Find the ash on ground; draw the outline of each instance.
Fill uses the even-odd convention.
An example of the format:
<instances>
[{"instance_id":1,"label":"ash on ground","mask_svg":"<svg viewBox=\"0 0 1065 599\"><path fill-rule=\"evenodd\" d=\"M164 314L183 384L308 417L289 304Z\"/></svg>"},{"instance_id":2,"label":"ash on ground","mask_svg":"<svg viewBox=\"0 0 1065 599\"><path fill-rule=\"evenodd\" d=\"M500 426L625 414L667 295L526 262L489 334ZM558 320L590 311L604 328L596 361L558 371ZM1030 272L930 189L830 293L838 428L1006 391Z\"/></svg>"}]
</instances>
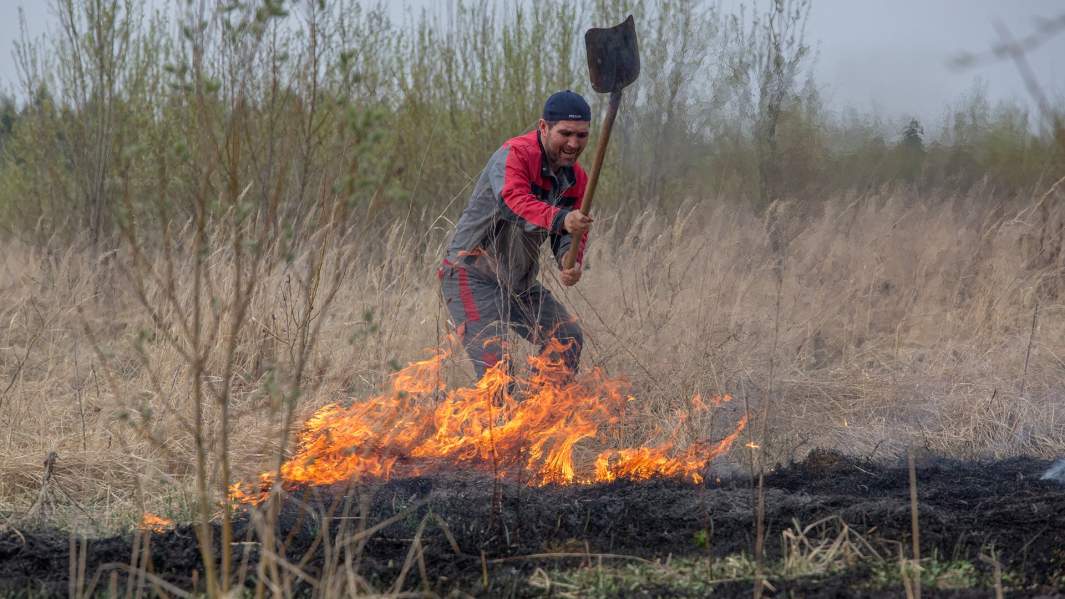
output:
<instances>
[{"instance_id":1,"label":"ash on ground","mask_svg":"<svg viewBox=\"0 0 1065 599\"><path fill-rule=\"evenodd\" d=\"M278 536L289 540L284 550L312 577L320 573L325 560L317 535L341 529L395 520L372 535L362 549L360 574L387 589L400 573L419 527L424 567L405 574L410 589L430 589L442 595L459 590L483 596L531 596L540 592L525 583L536 568L579 567L582 554L622 554L649 558L750 553L754 542L752 481L740 477L694 485L681 481L617 482L597 485L535 487L458 474L381 482L351 487L304 488L283 506ZM993 547L1004 567L1034 594L1050 592L1065 570L1065 487L1045 478L1049 462L1026 458L994 462L967 462L929 458L917 467L921 542L923 553L981 564L979 556ZM903 464L879 465L819 450L802 462L778 469L766 478L767 558L780 559L782 531L833 517L861 535L882 555L896 560L901 547L910 546L909 474ZM64 596L68 590L69 536L61 531L0 532L0 593L37 592ZM182 526L151 538L150 571L181 588L190 588L192 572L201 568L192 527ZM88 541L88 576L109 564L130 562L132 542L129 535ZM775 582L780 595L840 596L850 583L844 578ZM715 589L723 596L750 596L749 583L725 583ZM253 577L259 554L255 543L242 543L237 560L247 559ZM236 525L237 540L256 540L246 513ZM481 584L485 566L489 574L490 586ZM548 553L556 557L528 558Z\"/></svg>"}]
</instances>

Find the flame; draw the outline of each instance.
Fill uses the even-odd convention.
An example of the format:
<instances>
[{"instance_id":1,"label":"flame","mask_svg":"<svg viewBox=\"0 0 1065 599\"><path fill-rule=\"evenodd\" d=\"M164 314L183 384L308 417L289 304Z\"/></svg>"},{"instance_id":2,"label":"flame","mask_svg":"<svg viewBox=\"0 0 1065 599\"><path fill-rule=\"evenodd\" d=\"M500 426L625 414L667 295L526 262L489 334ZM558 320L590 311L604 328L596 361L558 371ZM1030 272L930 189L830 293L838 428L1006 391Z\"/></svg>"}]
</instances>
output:
<instances>
[{"instance_id":1,"label":"flame","mask_svg":"<svg viewBox=\"0 0 1065 599\"><path fill-rule=\"evenodd\" d=\"M610 378L598 368L574 379L560 357L565 346L554 340L542 355L529 358L529 374L523 377L512 376L505 361L491 367L474 387L447 389L441 369L447 353L440 350L427 360L414 362L391 377L389 391L346 408L334 403L323 407L306 421L298 437L296 453L280 469L284 489L305 484L325 485L368 477L381 479L419 475L461 468L478 470L532 485L608 482L620 479L644 480L656 477L680 477L699 484L708 461L728 451L747 424L745 416L732 433L717 442L698 441L678 450L680 434L693 418L733 399L728 394L711 398L693 397L689 409L676 412L677 423L668 439L652 446L606 448L625 421L626 409L635 402L624 379ZM254 486L237 483L230 488L231 500L256 504L265 499L276 480L275 472L266 472Z\"/></svg>"},{"instance_id":2,"label":"flame","mask_svg":"<svg viewBox=\"0 0 1065 599\"><path fill-rule=\"evenodd\" d=\"M162 533L174 526L174 521L167 518L150 513L145 512L138 527L141 530L156 533Z\"/></svg>"}]
</instances>

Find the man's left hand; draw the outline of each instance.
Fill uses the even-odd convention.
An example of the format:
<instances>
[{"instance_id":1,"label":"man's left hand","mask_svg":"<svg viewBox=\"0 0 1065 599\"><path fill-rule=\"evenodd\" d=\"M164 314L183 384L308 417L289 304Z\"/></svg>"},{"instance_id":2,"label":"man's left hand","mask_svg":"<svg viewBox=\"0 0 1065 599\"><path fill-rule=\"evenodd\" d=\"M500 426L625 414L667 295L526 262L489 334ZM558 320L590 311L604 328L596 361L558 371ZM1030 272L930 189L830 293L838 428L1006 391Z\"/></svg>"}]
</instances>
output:
<instances>
[{"instance_id":1,"label":"man's left hand","mask_svg":"<svg viewBox=\"0 0 1065 599\"><path fill-rule=\"evenodd\" d=\"M564 286L573 286L580 280L582 272L581 265L577 264L571 269L561 269L561 281Z\"/></svg>"}]
</instances>

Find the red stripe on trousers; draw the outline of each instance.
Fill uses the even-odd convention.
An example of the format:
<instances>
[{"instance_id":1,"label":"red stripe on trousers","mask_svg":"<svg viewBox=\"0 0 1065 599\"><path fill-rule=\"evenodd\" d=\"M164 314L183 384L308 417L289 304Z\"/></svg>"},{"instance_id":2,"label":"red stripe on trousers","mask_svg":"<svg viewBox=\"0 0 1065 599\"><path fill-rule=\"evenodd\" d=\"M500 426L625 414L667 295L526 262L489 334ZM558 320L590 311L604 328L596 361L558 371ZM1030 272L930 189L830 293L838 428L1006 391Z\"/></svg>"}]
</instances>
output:
<instances>
[{"instance_id":1,"label":"red stripe on trousers","mask_svg":"<svg viewBox=\"0 0 1065 599\"><path fill-rule=\"evenodd\" d=\"M458 272L460 295L466 314L468 320L479 320L480 316L473 295L472 291L469 286L467 273L464 268L455 268Z\"/></svg>"}]
</instances>

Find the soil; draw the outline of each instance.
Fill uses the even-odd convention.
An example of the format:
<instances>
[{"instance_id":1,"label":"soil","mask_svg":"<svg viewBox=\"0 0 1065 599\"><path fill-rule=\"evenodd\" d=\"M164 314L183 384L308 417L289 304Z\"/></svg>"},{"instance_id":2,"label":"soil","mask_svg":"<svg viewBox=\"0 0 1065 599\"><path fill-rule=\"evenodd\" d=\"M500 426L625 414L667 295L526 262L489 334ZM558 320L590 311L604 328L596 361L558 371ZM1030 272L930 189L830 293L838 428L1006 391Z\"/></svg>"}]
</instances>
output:
<instances>
[{"instance_id":1,"label":"soil","mask_svg":"<svg viewBox=\"0 0 1065 599\"><path fill-rule=\"evenodd\" d=\"M329 512L348 517L329 519L329 530L354 532L364 520L367 526L395 519L369 537L362 551L360 573L387 589L399 575L420 527L425 580L417 565L405 575L407 589L428 588L443 595L456 590L482 596L532 596L542 592L526 584L535 568L576 568L589 562L588 554L609 554L649 558L750 553L754 543L752 481L738 477L697 486L680 481L618 482L605 485L533 488L472 475L394 480L346 490L338 487L305 489L283 506L277 531L287 539L287 555L313 577L326 565L321 544L315 542ZM1065 486L1038 478L1049 463L1029 458L992 462L967 462L931 458L920 461L917 469L921 554L944 560L966 560L989 569L978 557L994 547L1020 596L1056 596L1056 585L1065 580ZM908 474L904 464L874 464L828 452L814 452L803 462L777 469L765 478L768 559L781 557L781 532L797 522L805 526L836 515L881 555L896 559L902 546L909 553L911 528ZM0 594L67 594L70 536L57 530L17 531L0 532ZM151 534L149 571L181 588L190 588L201 567L193 528L183 524L167 532ZM774 581L777 596L851 596L866 573L861 565L830 577ZM88 541L86 572L89 579L102 572L98 589L106 588L110 571L130 562L132 534ZM250 582L258 556L258 544L237 544L237 561L247 558ZM715 587L720 596L751 596L750 582ZM236 539L254 539L246 512L237 519ZM926 591L924 596L981 596L986 594L962 591L933 593ZM641 591L646 596L675 593L648 588ZM490 586L483 586L484 565Z\"/></svg>"}]
</instances>

